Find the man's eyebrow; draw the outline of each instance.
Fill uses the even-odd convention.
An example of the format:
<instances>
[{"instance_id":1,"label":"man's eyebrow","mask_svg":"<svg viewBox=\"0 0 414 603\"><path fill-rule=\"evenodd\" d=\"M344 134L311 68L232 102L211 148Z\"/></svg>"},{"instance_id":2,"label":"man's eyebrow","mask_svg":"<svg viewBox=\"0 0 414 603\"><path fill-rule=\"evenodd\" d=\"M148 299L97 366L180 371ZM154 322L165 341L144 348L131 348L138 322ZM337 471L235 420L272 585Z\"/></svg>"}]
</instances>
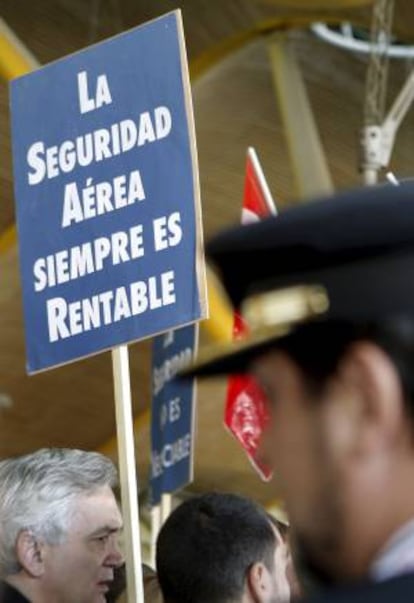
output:
<instances>
[{"instance_id":1,"label":"man's eyebrow","mask_svg":"<svg viewBox=\"0 0 414 603\"><path fill-rule=\"evenodd\" d=\"M97 537L103 535L108 535L114 533L119 533L122 529L122 525L117 526L111 525L104 525L106 526L102 526L95 530L91 533L89 535L90 538Z\"/></svg>"}]
</instances>

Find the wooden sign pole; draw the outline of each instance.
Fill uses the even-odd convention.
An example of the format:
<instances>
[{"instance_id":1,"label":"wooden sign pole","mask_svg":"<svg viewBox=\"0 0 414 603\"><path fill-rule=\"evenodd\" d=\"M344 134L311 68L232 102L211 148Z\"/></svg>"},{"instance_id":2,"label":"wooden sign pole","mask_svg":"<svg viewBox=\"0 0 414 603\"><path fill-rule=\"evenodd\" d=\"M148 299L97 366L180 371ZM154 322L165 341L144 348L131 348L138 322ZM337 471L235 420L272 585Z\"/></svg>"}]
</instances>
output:
<instances>
[{"instance_id":1,"label":"wooden sign pole","mask_svg":"<svg viewBox=\"0 0 414 603\"><path fill-rule=\"evenodd\" d=\"M150 557L150 561L153 568L157 567L156 566L156 545L158 536L161 526L161 508L159 504L151 508L151 538Z\"/></svg>"},{"instance_id":2,"label":"wooden sign pole","mask_svg":"<svg viewBox=\"0 0 414 603\"><path fill-rule=\"evenodd\" d=\"M144 603L141 550L136 467L131 397L129 365L128 346L122 345L112 350L112 356L114 383L118 452L123 519L124 523L124 537L126 562L128 603Z\"/></svg>"},{"instance_id":3,"label":"wooden sign pole","mask_svg":"<svg viewBox=\"0 0 414 603\"><path fill-rule=\"evenodd\" d=\"M172 498L171 494L165 493L162 495L161 502L161 518L162 526L168 518L171 513L172 509Z\"/></svg>"}]
</instances>

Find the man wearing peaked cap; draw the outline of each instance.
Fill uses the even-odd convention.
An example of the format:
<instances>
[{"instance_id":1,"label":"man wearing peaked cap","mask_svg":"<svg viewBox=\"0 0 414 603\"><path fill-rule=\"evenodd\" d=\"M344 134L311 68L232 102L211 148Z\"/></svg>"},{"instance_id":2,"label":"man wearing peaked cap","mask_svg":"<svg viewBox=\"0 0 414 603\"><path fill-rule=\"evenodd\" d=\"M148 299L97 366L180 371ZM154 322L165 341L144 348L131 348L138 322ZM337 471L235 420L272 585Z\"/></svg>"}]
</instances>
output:
<instances>
[{"instance_id":1,"label":"man wearing peaked cap","mask_svg":"<svg viewBox=\"0 0 414 603\"><path fill-rule=\"evenodd\" d=\"M228 231L212 241L207 250L235 307L240 308L251 330L247 341L207 352L187 374L202 375L251 372L266 390L272 413L272 455L297 541L312 568L329 583L341 586L323 596L321 600L363 602L414 601L414 187L362 189L286 211L277 218Z\"/></svg>"}]
</instances>

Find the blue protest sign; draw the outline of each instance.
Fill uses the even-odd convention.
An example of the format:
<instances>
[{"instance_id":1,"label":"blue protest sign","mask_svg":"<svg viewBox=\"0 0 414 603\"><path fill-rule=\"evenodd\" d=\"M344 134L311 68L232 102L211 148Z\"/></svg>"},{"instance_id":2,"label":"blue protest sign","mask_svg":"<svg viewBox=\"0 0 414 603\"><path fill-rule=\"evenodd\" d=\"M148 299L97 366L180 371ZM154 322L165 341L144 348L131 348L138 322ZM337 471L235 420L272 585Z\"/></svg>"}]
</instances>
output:
<instances>
[{"instance_id":1,"label":"blue protest sign","mask_svg":"<svg viewBox=\"0 0 414 603\"><path fill-rule=\"evenodd\" d=\"M23 293L28 373L36 372L196 321L206 315L204 271L201 247L201 222L193 119L180 11L175 12L58 61L11 82L11 103L15 191Z\"/></svg>"},{"instance_id":2,"label":"blue protest sign","mask_svg":"<svg viewBox=\"0 0 414 603\"><path fill-rule=\"evenodd\" d=\"M183 381L174 380L175 374L193 359L197 343L197 325L192 325L155 337L153 345L151 432L151 505L158 505L163 493L171 493L191 482L193 474L193 436L195 380Z\"/></svg>"}]
</instances>

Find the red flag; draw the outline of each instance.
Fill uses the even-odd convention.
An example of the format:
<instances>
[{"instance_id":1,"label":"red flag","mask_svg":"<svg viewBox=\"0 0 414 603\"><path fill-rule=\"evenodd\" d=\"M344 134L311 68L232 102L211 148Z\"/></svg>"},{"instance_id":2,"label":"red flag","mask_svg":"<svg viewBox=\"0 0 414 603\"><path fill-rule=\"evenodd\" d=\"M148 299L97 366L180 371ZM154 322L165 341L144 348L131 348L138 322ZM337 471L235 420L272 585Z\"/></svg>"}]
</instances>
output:
<instances>
[{"instance_id":1,"label":"red flag","mask_svg":"<svg viewBox=\"0 0 414 603\"><path fill-rule=\"evenodd\" d=\"M233 376L229 379L225 412L225 425L241 444L253 466L262 478L267 481L272 477L272 469L261 460L264 433L269 423L268 407L264 393L253 378L246 376ZM246 170L242 216L242 224L250 223L277 213L272 197L266 182L256 154L253 148L249 148L247 154ZM248 333L248 328L240 315L236 311L234 319L233 335L236 340L242 338Z\"/></svg>"}]
</instances>

